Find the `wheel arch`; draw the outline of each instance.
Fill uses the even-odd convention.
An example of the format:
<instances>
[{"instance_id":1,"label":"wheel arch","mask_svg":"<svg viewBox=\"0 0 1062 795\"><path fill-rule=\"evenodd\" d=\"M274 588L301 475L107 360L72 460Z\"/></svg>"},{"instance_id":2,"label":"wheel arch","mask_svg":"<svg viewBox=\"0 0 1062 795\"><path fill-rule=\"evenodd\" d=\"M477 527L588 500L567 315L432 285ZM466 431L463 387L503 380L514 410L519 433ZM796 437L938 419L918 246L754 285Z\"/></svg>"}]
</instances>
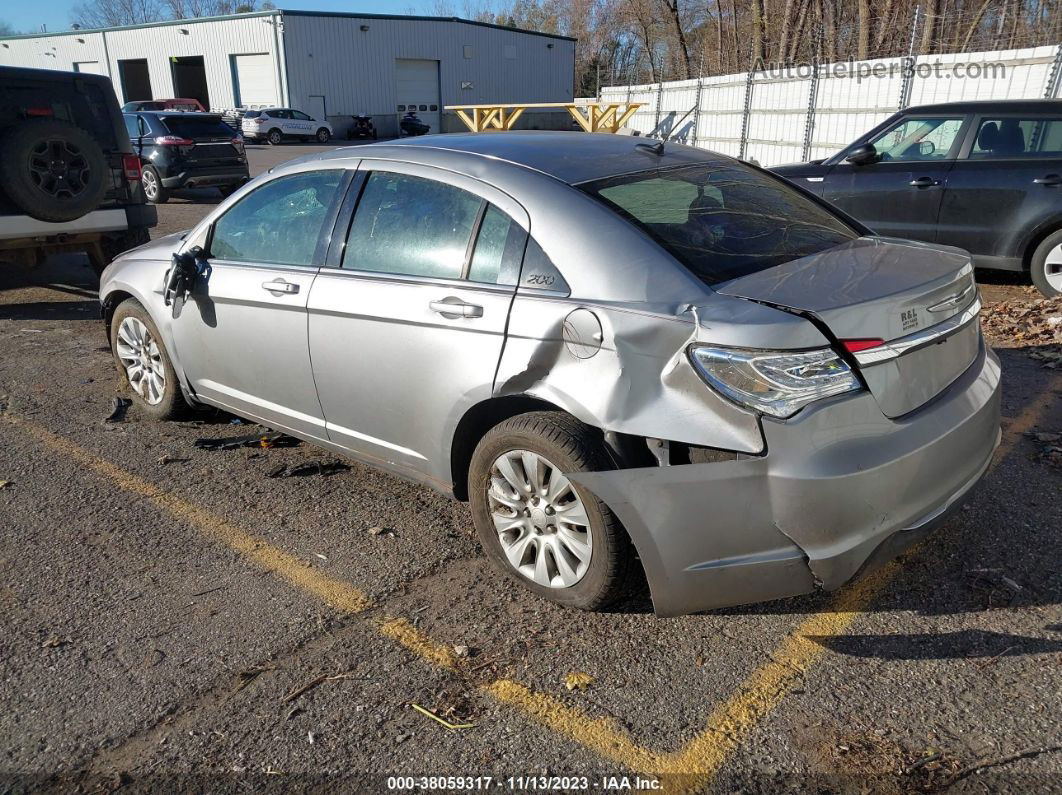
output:
<instances>
[{"instance_id":1,"label":"wheel arch","mask_svg":"<svg viewBox=\"0 0 1062 795\"><path fill-rule=\"evenodd\" d=\"M1023 270L1027 273L1031 271L1032 258L1039 245L1050 235L1062 230L1062 213L1039 225L1026 236L1021 252Z\"/></svg>"},{"instance_id":2,"label":"wheel arch","mask_svg":"<svg viewBox=\"0 0 1062 795\"><path fill-rule=\"evenodd\" d=\"M114 314L118 306L125 301L129 299L141 300L132 293L120 288L117 288L107 293L102 299L101 304L101 316L104 322L106 335L109 343L111 340L111 325Z\"/></svg>"},{"instance_id":3,"label":"wheel arch","mask_svg":"<svg viewBox=\"0 0 1062 795\"><path fill-rule=\"evenodd\" d=\"M540 398L522 394L492 397L478 403L469 408L457 423L450 446L450 465L453 496L463 502L468 500L467 484L469 468L474 450L484 435L497 425L514 416L533 411L565 411L561 407Z\"/></svg>"}]
</instances>

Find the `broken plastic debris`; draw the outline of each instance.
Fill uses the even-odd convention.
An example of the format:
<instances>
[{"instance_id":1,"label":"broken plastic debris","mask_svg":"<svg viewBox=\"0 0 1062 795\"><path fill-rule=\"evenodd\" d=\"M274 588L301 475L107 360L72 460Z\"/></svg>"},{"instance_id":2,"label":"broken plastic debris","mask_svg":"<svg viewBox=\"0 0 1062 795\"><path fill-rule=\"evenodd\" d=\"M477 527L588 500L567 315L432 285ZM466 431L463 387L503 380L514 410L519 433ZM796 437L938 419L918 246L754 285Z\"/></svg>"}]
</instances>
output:
<instances>
[{"instance_id":1,"label":"broken plastic debris","mask_svg":"<svg viewBox=\"0 0 1062 795\"><path fill-rule=\"evenodd\" d=\"M593 676L583 672L573 672L566 675L564 679L564 684L568 690L582 690L595 681Z\"/></svg>"}]
</instances>

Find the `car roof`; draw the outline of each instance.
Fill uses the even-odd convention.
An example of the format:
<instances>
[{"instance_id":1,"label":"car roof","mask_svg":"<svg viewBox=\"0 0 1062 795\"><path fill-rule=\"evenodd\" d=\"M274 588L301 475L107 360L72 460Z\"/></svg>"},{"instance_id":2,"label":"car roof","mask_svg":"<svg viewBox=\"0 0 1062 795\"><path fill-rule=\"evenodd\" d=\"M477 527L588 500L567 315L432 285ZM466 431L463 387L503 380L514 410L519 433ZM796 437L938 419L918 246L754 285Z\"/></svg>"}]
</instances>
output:
<instances>
[{"instance_id":1,"label":"car roof","mask_svg":"<svg viewBox=\"0 0 1062 795\"><path fill-rule=\"evenodd\" d=\"M477 161L477 171L488 169L493 161L525 167L546 174L569 184L576 184L615 175L696 163L734 164L736 160L724 155L675 143L663 143L661 151L657 152L660 142L635 136L600 133L537 131L511 131L507 132L462 133L426 136L336 150L320 157L321 160L376 156L385 158L414 160L423 164L446 166L456 159Z\"/></svg>"},{"instance_id":2,"label":"car roof","mask_svg":"<svg viewBox=\"0 0 1062 795\"><path fill-rule=\"evenodd\" d=\"M160 110L147 110L125 111L126 115L133 114L159 117L174 118L221 118L221 113L205 111L181 111L174 109L164 109Z\"/></svg>"},{"instance_id":3,"label":"car roof","mask_svg":"<svg viewBox=\"0 0 1062 795\"><path fill-rule=\"evenodd\" d=\"M908 107L901 112L905 114L918 114L944 112L959 113L980 113L996 111L1006 113L1057 113L1062 114L1062 100L1044 99L1012 99L1010 100L976 100L946 103L939 103Z\"/></svg>"}]
</instances>

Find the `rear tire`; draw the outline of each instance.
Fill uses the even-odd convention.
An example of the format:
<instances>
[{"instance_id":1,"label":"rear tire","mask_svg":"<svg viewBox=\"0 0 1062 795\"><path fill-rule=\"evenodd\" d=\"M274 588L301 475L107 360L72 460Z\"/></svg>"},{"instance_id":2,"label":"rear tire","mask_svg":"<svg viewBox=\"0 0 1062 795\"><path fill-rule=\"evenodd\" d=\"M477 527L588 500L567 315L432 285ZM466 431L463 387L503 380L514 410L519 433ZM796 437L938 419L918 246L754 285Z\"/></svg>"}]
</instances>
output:
<instances>
[{"instance_id":1,"label":"rear tire","mask_svg":"<svg viewBox=\"0 0 1062 795\"><path fill-rule=\"evenodd\" d=\"M267 133L267 140L270 145L276 146L282 144L283 136L279 129L274 128Z\"/></svg>"},{"instance_id":2,"label":"rear tire","mask_svg":"<svg viewBox=\"0 0 1062 795\"><path fill-rule=\"evenodd\" d=\"M504 572L534 593L558 604L588 610L598 610L618 600L627 590L634 551L623 527L606 505L586 490L568 482L560 473L613 469L614 463L597 431L561 412L532 412L506 420L487 433L476 447L469 469L468 488L473 519L486 555ZM538 469L541 489L531 485L528 467L521 463L526 452L532 455L532 466ZM514 469L526 488L526 500L510 483ZM515 530L506 526L510 518L521 527ZM514 455L516 463L506 466L506 455ZM571 550L581 550L589 559L588 563ZM539 557L543 558L543 578L538 570ZM585 515L585 522L571 520ZM519 570L510 555L522 565ZM506 529L498 530L496 521Z\"/></svg>"},{"instance_id":3,"label":"rear tire","mask_svg":"<svg viewBox=\"0 0 1062 795\"><path fill-rule=\"evenodd\" d=\"M100 146L88 132L68 122L52 118L36 118L21 121L7 132L0 144L0 184L10 200L31 217L48 222L62 222L75 220L97 208L103 199L111 179L110 169Z\"/></svg>"},{"instance_id":4,"label":"rear tire","mask_svg":"<svg viewBox=\"0 0 1062 795\"><path fill-rule=\"evenodd\" d=\"M146 309L135 299L129 298L118 305L111 319L110 332L111 350L123 385L129 387L134 405L149 418L160 421L179 419L187 409L175 371L157 328Z\"/></svg>"},{"instance_id":5,"label":"rear tire","mask_svg":"<svg viewBox=\"0 0 1062 795\"><path fill-rule=\"evenodd\" d=\"M153 204L159 204L166 203L170 197L167 189L163 187L159 173L153 166L144 166L142 172L142 184L146 199Z\"/></svg>"},{"instance_id":6,"label":"rear tire","mask_svg":"<svg viewBox=\"0 0 1062 795\"><path fill-rule=\"evenodd\" d=\"M1030 276L1033 283L1040 293L1047 297L1062 295L1062 230L1058 230L1045 238L1038 246L1031 257L1030 266Z\"/></svg>"}]
</instances>

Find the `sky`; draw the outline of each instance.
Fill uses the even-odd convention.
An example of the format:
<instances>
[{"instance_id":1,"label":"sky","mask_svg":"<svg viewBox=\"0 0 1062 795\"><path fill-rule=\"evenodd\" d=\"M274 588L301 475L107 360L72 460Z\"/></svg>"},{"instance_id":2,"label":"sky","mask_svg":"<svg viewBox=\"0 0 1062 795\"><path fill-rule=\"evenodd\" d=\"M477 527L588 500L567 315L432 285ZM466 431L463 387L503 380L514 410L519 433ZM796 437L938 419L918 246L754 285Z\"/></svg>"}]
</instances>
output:
<instances>
[{"instance_id":1,"label":"sky","mask_svg":"<svg viewBox=\"0 0 1062 795\"><path fill-rule=\"evenodd\" d=\"M70 10L77 0L37 0L33 2L11 3L0 3L0 23L5 23L16 31L22 33L35 33L40 31L42 25L46 25L48 31L69 30ZM430 0L273 0L278 7L285 9L407 14L432 14L435 3ZM462 8L462 3L453 1L454 8Z\"/></svg>"}]
</instances>

